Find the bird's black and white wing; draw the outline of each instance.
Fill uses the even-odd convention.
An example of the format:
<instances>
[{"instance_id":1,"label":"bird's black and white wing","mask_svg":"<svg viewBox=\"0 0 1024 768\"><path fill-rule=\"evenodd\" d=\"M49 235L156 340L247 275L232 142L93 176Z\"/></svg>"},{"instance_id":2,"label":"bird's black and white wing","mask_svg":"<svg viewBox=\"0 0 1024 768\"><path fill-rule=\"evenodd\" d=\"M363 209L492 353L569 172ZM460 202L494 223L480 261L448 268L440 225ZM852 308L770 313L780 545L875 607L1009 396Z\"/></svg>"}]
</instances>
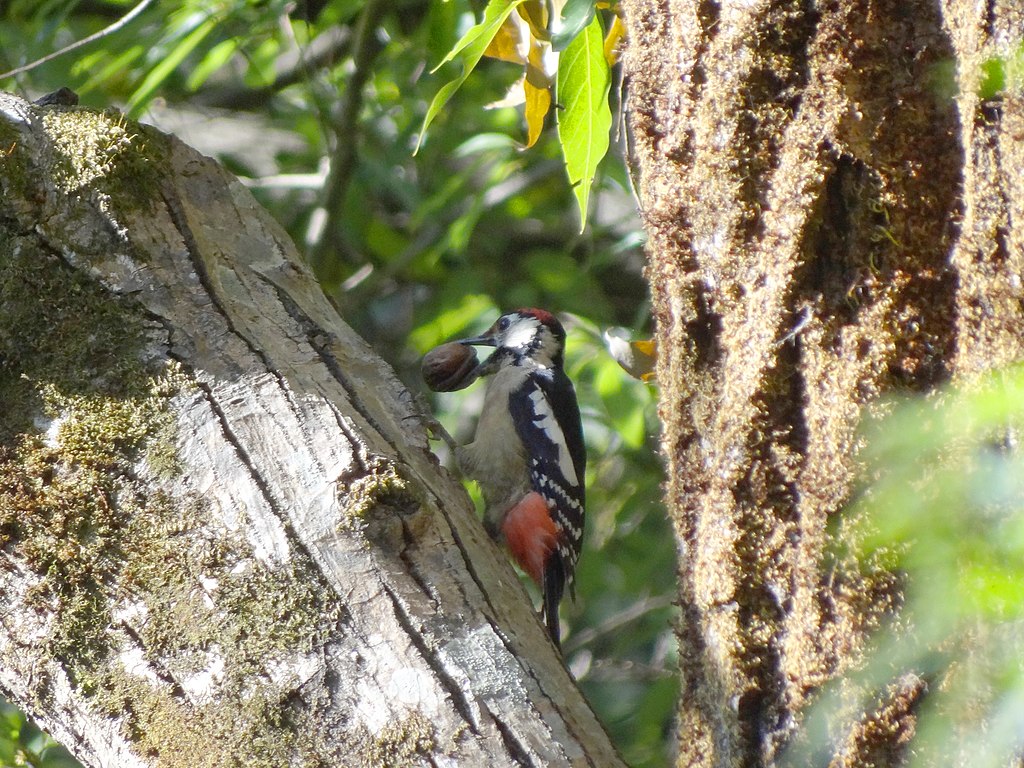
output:
<instances>
[{"instance_id":1,"label":"bird's black and white wing","mask_svg":"<svg viewBox=\"0 0 1024 768\"><path fill-rule=\"evenodd\" d=\"M571 584L582 544L585 496L584 490L586 457L579 410L573 385L561 369L543 369L531 373L510 396L510 409L513 421L528 458L532 486L546 501L557 530L557 556L551 557L545 576L545 604L555 610L566 585Z\"/></svg>"}]
</instances>

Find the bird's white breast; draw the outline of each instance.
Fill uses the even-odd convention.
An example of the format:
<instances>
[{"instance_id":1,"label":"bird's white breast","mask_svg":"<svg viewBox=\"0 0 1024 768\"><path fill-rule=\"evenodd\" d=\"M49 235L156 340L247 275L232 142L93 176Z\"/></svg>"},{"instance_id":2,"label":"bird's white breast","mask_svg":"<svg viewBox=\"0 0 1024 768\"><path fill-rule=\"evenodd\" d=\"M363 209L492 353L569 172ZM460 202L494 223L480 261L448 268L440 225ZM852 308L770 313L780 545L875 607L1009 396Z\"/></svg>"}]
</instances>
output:
<instances>
[{"instance_id":1,"label":"bird's white breast","mask_svg":"<svg viewBox=\"0 0 1024 768\"><path fill-rule=\"evenodd\" d=\"M524 448L512 421L508 405L509 395L520 387L527 376L526 370L520 367L510 366L499 371L489 380L484 404L473 442L463 447L459 453L459 460L463 470L480 484L489 512L500 514L507 505L516 501L530 489L530 480Z\"/></svg>"}]
</instances>

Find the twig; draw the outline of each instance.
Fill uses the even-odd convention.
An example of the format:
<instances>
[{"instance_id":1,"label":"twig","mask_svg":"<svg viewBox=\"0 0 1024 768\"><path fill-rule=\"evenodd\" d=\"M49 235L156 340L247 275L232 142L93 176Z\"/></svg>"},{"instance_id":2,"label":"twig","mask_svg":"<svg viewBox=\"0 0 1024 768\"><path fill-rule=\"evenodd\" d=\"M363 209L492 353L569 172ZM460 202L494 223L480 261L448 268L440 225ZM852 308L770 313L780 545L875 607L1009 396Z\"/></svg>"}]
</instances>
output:
<instances>
[{"instance_id":1,"label":"twig","mask_svg":"<svg viewBox=\"0 0 1024 768\"><path fill-rule=\"evenodd\" d=\"M121 18L104 28L93 34L21 67L0 74L0 79L5 79L31 70L58 57L120 30L136 18L151 4L154 0L141 0L141 2Z\"/></svg>"},{"instance_id":2,"label":"twig","mask_svg":"<svg viewBox=\"0 0 1024 768\"><path fill-rule=\"evenodd\" d=\"M671 606L674 599L671 595L660 595L662 596L647 597L634 603L623 610L608 617L599 625L573 634L564 645L563 652L567 655L592 642L598 638L640 618L648 613Z\"/></svg>"},{"instance_id":3,"label":"twig","mask_svg":"<svg viewBox=\"0 0 1024 768\"><path fill-rule=\"evenodd\" d=\"M368 0L355 28L353 46L353 59L354 69L345 89L334 126L335 148L325 186L322 208L325 216L321 230L313 238L310 261L314 266L322 264L335 239L335 232L344 199L355 167L357 140L358 120L363 100L363 91L371 72L373 62L383 47L375 33L376 24L383 12L382 0Z\"/></svg>"},{"instance_id":4,"label":"twig","mask_svg":"<svg viewBox=\"0 0 1024 768\"><path fill-rule=\"evenodd\" d=\"M675 667L664 664L648 664L632 661L618 661L603 659L593 663L586 675L587 680L593 682L624 682L653 681L663 679L677 673Z\"/></svg>"},{"instance_id":5,"label":"twig","mask_svg":"<svg viewBox=\"0 0 1024 768\"><path fill-rule=\"evenodd\" d=\"M207 106L234 109L252 109L264 106L268 98L285 88L309 78L311 72L333 65L348 53L352 41L350 31L345 28L330 28L310 42L307 49L281 56L276 65L278 70L272 83L266 86L254 88L239 87L209 88L197 94L197 101Z\"/></svg>"}]
</instances>

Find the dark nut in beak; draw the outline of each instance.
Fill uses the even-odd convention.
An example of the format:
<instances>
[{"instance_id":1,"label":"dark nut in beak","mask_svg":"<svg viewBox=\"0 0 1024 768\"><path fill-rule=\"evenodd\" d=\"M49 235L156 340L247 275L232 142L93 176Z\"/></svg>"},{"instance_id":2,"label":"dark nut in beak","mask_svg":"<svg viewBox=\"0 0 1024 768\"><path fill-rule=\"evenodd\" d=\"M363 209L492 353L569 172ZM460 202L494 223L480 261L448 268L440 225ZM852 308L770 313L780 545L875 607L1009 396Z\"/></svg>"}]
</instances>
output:
<instances>
[{"instance_id":1,"label":"dark nut in beak","mask_svg":"<svg viewBox=\"0 0 1024 768\"><path fill-rule=\"evenodd\" d=\"M433 391L444 392L455 391L469 386L477 377L474 373L478 363L475 349L457 342L450 342L435 347L423 356L421 370L425 382Z\"/></svg>"}]
</instances>

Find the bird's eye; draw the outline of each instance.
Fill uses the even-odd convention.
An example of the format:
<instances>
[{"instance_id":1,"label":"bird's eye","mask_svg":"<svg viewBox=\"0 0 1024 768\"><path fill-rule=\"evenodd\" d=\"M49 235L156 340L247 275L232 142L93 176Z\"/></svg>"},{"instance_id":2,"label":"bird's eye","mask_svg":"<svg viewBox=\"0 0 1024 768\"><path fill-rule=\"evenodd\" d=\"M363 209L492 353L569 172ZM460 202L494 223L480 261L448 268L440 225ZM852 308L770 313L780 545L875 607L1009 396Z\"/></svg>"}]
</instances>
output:
<instances>
[{"instance_id":1,"label":"bird's eye","mask_svg":"<svg viewBox=\"0 0 1024 768\"><path fill-rule=\"evenodd\" d=\"M499 331L504 331L508 329L512 321L507 317L501 317L498 323L498 327Z\"/></svg>"}]
</instances>

